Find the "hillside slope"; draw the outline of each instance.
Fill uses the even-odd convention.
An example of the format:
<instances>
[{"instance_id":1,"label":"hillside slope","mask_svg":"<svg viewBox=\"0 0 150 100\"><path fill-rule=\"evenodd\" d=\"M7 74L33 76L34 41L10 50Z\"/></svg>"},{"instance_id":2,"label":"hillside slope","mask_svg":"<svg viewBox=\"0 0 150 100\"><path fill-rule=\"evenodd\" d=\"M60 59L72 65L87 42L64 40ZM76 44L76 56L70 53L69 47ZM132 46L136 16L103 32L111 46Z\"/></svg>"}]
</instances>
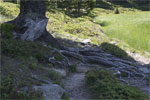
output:
<instances>
[{"instance_id":1,"label":"hillside slope","mask_svg":"<svg viewBox=\"0 0 150 100\"><path fill-rule=\"evenodd\" d=\"M40 41L32 42L12 39L13 37L12 32L14 25L8 24L2 24L1 27L3 31L2 33L1 46L2 47L1 62L2 63L1 74L2 80L0 80L2 84L0 88L2 92L2 99L31 99L33 100L38 99L42 100L47 98L54 99L65 99L69 100L69 97L71 100L92 98L97 99L103 98L104 99L116 99L116 97L122 99L130 99L135 100L139 99L148 100L149 90L149 65L145 63L147 60L142 61L142 63L138 62L124 50L120 48L118 44L123 42L109 38L104 34L100 25L95 23L91 17L87 16L76 18L72 18L64 14L60 9L54 10L47 12L47 16L49 20L47 27L47 30L58 40L60 44L64 46L63 50L54 47L49 43L41 43ZM0 23L6 22L15 18L19 12L19 6L14 4L8 3L0 3ZM99 90L104 92L103 94L99 94ZM91 82L95 82L92 85ZM108 94L108 97L104 94ZM96 71L93 72L94 68ZM118 89L120 90L118 93Z\"/></svg>"}]
</instances>

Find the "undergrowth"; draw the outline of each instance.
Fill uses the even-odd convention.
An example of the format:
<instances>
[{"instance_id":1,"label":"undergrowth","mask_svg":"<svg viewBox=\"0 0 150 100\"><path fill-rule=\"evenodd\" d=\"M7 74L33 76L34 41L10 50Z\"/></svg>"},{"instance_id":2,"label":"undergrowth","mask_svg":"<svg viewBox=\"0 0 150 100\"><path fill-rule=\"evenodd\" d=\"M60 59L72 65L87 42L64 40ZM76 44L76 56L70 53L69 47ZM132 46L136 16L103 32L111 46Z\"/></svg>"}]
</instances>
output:
<instances>
[{"instance_id":1,"label":"undergrowth","mask_svg":"<svg viewBox=\"0 0 150 100\"><path fill-rule=\"evenodd\" d=\"M112 74L112 73L109 72L105 70L89 70L86 74L86 81L88 85L90 90L93 97L93 99L103 100L106 99L117 100L115 99L120 100L124 100L122 99L129 100L148 100L148 97L138 89L134 87L130 87L130 86L124 84L124 85L119 82Z\"/></svg>"},{"instance_id":2,"label":"undergrowth","mask_svg":"<svg viewBox=\"0 0 150 100\"><path fill-rule=\"evenodd\" d=\"M39 60L45 60L45 58L47 58L49 56L51 49L48 48L43 46L40 42L32 42L19 40L7 39L3 40L5 39L2 39L1 44L2 49L2 53L8 56L15 57L32 57L30 56L37 58Z\"/></svg>"},{"instance_id":3,"label":"undergrowth","mask_svg":"<svg viewBox=\"0 0 150 100\"><path fill-rule=\"evenodd\" d=\"M50 71L49 69L46 76L50 78L51 80L56 81L60 81L62 77L61 74L52 69Z\"/></svg>"},{"instance_id":4,"label":"undergrowth","mask_svg":"<svg viewBox=\"0 0 150 100\"><path fill-rule=\"evenodd\" d=\"M8 99L23 100L28 100L26 99L35 100L42 100L44 99L43 95L44 94L40 91L29 90L31 91L27 93L23 91L19 91L18 88L13 84L15 84L14 79L13 77L9 76L4 76L6 77L2 77L1 82L0 88L1 92L1 99L5 100Z\"/></svg>"},{"instance_id":5,"label":"undergrowth","mask_svg":"<svg viewBox=\"0 0 150 100\"><path fill-rule=\"evenodd\" d=\"M105 42L101 44L101 47L105 52L110 53L111 53L111 54L123 59L129 60L133 60L127 53L118 46L116 45Z\"/></svg>"}]
</instances>

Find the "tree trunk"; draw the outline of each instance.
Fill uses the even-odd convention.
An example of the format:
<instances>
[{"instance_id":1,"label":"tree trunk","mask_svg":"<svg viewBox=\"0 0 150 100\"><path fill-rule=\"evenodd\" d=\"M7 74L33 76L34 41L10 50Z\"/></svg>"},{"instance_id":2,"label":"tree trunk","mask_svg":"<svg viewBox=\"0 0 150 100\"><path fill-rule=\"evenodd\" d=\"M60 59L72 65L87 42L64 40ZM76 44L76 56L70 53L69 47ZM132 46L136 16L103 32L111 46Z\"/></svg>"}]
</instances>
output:
<instances>
[{"instance_id":1,"label":"tree trunk","mask_svg":"<svg viewBox=\"0 0 150 100\"><path fill-rule=\"evenodd\" d=\"M46 15L46 10L45 1L43 0L21 0L20 3L20 13L16 19L12 21L11 22L11 23L15 23L16 25L16 27L14 33L15 37L23 40L34 41L38 39L41 40L48 42L52 42L50 43L54 45L54 44L58 45L58 44L54 38L47 32L46 27L48 22L48 18L46 18L45 13ZM46 39L43 39L44 38ZM47 39L49 40L46 40Z\"/></svg>"},{"instance_id":2,"label":"tree trunk","mask_svg":"<svg viewBox=\"0 0 150 100\"><path fill-rule=\"evenodd\" d=\"M79 1L78 4L78 17L80 17L80 12L81 4L80 6L81 1Z\"/></svg>"}]
</instances>

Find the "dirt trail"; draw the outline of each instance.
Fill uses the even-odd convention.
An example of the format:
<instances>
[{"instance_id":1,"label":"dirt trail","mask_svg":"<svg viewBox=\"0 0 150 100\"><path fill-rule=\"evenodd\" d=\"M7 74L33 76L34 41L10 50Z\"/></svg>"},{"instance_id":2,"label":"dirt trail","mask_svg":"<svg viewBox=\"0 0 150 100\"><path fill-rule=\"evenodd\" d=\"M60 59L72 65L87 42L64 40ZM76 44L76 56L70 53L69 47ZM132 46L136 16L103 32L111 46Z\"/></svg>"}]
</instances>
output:
<instances>
[{"instance_id":1,"label":"dirt trail","mask_svg":"<svg viewBox=\"0 0 150 100\"><path fill-rule=\"evenodd\" d=\"M65 89L68 94L70 98L70 100L90 100L91 97L90 96L88 92L89 92L87 87L85 83L85 73L76 73L72 74L64 80L65 88Z\"/></svg>"}]
</instances>

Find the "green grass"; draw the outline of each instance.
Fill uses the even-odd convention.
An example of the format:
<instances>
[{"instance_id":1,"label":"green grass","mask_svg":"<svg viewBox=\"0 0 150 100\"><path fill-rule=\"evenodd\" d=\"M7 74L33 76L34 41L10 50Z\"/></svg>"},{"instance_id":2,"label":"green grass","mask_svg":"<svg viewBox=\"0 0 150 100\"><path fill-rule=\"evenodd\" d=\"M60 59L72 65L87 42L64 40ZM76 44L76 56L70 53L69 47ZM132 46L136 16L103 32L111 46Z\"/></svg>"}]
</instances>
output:
<instances>
[{"instance_id":1,"label":"green grass","mask_svg":"<svg viewBox=\"0 0 150 100\"><path fill-rule=\"evenodd\" d=\"M20 5L6 2L0 2L0 15L2 15L8 18L12 18L17 17L17 16L19 13L19 6Z\"/></svg>"},{"instance_id":2,"label":"green grass","mask_svg":"<svg viewBox=\"0 0 150 100\"><path fill-rule=\"evenodd\" d=\"M50 70L48 70L48 72L46 76L50 78L50 79L54 81L58 81L61 80L62 77L61 74L52 69Z\"/></svg>"},{"instance_id":3,"label":"green grass","mask_svg":"<svg viewBox=\"0 0 150 100\"><path fill-rule=\"evenodd\" d=\"M147 51L150 52L150 17L150 12L147 11L143 12L139 12L140 11L136 12L124 13L118 14L100 15L94 19L95 21L103 26L102 28L107 35L112 38L116 38L127 43L131 47L135 49L143 51Z\"/></svg>"}]
</instances>

